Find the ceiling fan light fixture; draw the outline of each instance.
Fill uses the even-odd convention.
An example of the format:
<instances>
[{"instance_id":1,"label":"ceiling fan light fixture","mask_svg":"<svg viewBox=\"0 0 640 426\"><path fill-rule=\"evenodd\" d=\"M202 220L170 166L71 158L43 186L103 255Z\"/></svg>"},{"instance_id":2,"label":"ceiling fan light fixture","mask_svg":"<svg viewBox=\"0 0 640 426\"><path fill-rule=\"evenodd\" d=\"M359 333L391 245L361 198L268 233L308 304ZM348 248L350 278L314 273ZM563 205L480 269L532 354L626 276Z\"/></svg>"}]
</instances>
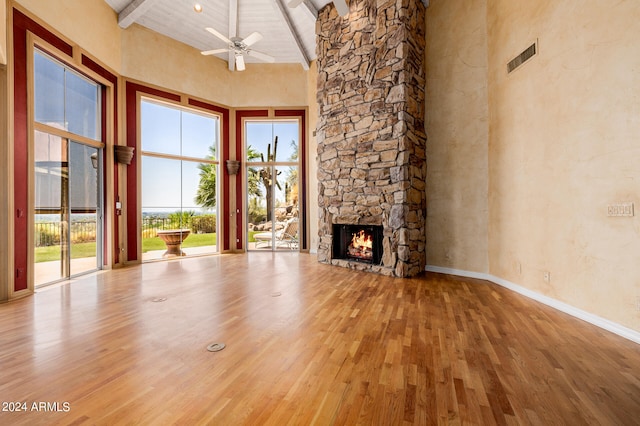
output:
<instances>
[{"instance_id":1,"label":"ceiling fan light fixture","mask_svg":"<svg viewBox=\"0 0 640 426\"><path fill-rule=\"evenodd\" d=\"M241 54L236 53L235 56L236 69L239 71L244 71L245 69L245 64L243 55Z\"/></svg>"},{"instance_id":2,"label":"ceiling fan light fixture","mask_svg":"<svg viewBox=\"0 0 640 426\"><path fill-rule=\"evenodd\" d=\"M197 13L201 13L203 10L202 5L199 3L195 3L193 7L194 11Z\"/></svg>"}]
</instances>

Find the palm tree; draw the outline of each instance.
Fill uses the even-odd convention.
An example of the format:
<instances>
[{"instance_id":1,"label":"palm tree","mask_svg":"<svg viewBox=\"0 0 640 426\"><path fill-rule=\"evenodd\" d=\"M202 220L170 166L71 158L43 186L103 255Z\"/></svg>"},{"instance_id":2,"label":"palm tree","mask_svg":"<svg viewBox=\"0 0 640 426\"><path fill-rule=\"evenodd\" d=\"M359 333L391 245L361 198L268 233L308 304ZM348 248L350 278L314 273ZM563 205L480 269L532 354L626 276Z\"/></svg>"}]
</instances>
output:
<instances>
[{"instance_id":1,"label":"palm tree","mask_svg":"<svg viewBox=\"0 0 640 426\"><path fill-rule=\"evenodd\" d=\"M259 175L258 171L254 168L249 168L247 177L248 183L248 193L256 197L261 197L262 193L259 186ZM255 149L250 144L247 148L247 160L250 161L261 157L261 154Z\"/></svg>"},{"instance_id":2,"label":"palm tree","mask_svg":"<svg viewBox=\"0 0 640 426\"><path fill-rule=\"evenodd\" d=\"M216 165L209 163L202 163L198 165L200 172L200 179L198 188L195 199L195 203L203 208L210 209L216 207L216 186L217 182L216 169ZM212 160L216 158L216 149L213 145L209 147L209 155L206 156L207 159Z\"/></svg>"},{"instance_id":3,"label":"palm tree","mask_svg":"<svg viewBox=\"0 0 640 426\"><path fill-rule=\"evenodd\" d=\"M216 165L208 163L202 163L197 166L200 171L200 179L198 188L195 199L196 204L204 208L215 208L217 200L216 195L217 186ZM258 172L250 169L248 175L248 193L258 197L262 195L259 185L259 179ZM260 157L260 153L254 148L249 146L247 150L247 158L249 161ZM209 148L209 155L206 156L207 159L212 160L216 159L216 150L214 145Z\"/></svg>"}]
</instances>

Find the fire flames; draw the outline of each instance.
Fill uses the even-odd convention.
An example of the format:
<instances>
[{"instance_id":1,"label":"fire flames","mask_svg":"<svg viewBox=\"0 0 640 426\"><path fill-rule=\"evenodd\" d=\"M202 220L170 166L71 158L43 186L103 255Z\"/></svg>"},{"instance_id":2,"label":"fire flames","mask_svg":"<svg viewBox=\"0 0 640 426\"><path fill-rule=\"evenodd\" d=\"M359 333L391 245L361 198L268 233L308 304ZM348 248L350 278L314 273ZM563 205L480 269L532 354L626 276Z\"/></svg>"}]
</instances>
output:
<instances>
[{"instance_id":1,"label":"fire flames","mask_svg":"<svg viewBox=\"0 0 640 426\"><path fill-rule=\"evenodd\" d=\"M352 234L352 238L351 243L348 249L350 255L358 257L372 257L373 236L368 234L363 230L359 230L361 231Z\"/></svg>"}]
</instances>

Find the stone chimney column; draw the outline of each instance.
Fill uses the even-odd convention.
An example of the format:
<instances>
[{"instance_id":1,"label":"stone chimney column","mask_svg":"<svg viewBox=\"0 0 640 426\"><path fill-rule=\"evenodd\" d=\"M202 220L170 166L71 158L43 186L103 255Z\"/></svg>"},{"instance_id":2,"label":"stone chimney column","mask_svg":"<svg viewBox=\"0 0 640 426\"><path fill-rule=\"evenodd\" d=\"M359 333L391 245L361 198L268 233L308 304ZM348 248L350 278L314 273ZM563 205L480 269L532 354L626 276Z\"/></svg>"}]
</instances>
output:
<instances>
[{"instance_id":1,"label":"stone chimney column","mask_svg":"<svg viewBox=\"0 0 640 426\"><path fill-rule=\"evenodd\" d=\"M317 131L318 151L319 261L400 277L414 276L424 271L426 260L426 202L425 191L426 165L424 120L425 82L424 52L425 44L425 8L422 2L415 0L350 0L350 16L342 19L330 4L320 11L316 27L318 76L317 97L319 116ZM332 224L382 225L383 229L383 255L379 265L365 265L332 259Z\"/></svg>"}]
</instances>

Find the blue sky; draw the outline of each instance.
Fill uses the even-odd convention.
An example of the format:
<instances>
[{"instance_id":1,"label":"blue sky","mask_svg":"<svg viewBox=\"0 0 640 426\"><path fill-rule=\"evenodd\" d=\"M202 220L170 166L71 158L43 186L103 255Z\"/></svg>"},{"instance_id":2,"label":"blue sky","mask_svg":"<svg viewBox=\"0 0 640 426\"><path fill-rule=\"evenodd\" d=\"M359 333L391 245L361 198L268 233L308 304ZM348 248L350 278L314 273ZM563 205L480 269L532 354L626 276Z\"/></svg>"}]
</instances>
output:
<instances>
[{"instance_id":1,"label":"blue sky","mask_svg":"<svg viewBox=\"0 0 640 426\"><path fill-rule=\"evenodd\" d=\"M203 114L143 100L141 108L141 151L154 152L171 155L203 158L210 155L209 146L218 145L220 123L216 116ZM142 211L161 211L172 212L180 209L201 211L194 201L199 181L198 162L142 156ZM288 161L293 153L292 141L298 145L298 121L254 121L246 123L246 133L247 143L264 154L266 161L267 145L271 143L273 148L273 139L278 135L278 144L277 161Z\"/></svg>"}]
</instances>

